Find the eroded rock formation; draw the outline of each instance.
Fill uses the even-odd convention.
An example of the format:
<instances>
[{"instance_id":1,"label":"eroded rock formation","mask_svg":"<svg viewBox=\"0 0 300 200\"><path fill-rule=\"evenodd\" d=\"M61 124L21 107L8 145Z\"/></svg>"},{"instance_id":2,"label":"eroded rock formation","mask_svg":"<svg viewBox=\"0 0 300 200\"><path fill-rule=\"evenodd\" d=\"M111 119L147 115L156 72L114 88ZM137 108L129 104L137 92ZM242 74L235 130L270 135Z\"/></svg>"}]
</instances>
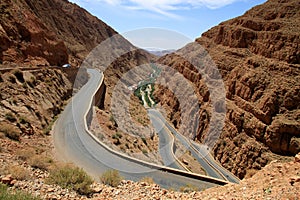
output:
<instances>
[{"instance_id":1,"label":"eroded rock formation","mask_svg":"<svg viewBox=\"0 0 300 200\"><path fill-rule=\"evenodd\" d=\"M241 178L245 176L248 170L253 169L257 170L264 166L272 159L284 159L284 156L294 155L300 151L300 67L299 48L300 38L299 34L300 14L300 3L296 0L287 1L279 0L269 0L269 1L246 12L243 16L224 22L208 31L194 42L205 48L218 68L224 82L226 91L226 110L225 125L221 135L213 149L213 154L223 165ZM210 95L204 79L186 59L175 54L171 54L159 59L160 63L171 66L184 75L185 78L192 82L200 104L199 124L195 140L203 141L208 131L212 108ZM161 88L156 91L157 97L169 113L169 117L176 127L184 124L180 124L180 114L178 110L178 103L166 89ZM191 48L192 44L180 50L185 52L185 57L192 59L197 57L196 50ZM208 69L206 73L211 74ZM185 127L187 131L190 127ZM189 133L184 133L190 137Z\"/></svg>"}]
</instances>

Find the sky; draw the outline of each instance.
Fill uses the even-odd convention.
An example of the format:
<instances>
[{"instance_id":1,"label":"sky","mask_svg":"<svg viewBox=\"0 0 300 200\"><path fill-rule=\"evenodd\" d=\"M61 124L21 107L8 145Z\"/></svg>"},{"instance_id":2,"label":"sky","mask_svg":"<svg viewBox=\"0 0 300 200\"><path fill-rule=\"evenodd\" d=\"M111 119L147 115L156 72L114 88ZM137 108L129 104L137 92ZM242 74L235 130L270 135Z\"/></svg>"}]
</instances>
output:
<instances>
[{"instance_id":1,"label":"sky","mask_svg":"<svg viewBox=\"0 0 300 200\"><path fill-rule=\"evenodd\" d=\"M170 46L166 46L165 49L170 48L179 48L183 45L180 43L187 43L189 40L192 41L210 28L217 25L221 22L241 15L254 6L264 3L267 0L68 0L84 8L127 38L131 42L137 46L143 47L147 44L139 44L138 41L141 41L145 32L139 30L144 29L151 30L157 35L156 28L160 34L162 29L163 30L175 32L182 42L177 42L177 45ZM139 35L138 38L131 37ZM150 48L156 45L148 46ZM165 39L162 37L161 41ZM184 37L187 39L182 39Z\"/></svg>"}]
</instances>

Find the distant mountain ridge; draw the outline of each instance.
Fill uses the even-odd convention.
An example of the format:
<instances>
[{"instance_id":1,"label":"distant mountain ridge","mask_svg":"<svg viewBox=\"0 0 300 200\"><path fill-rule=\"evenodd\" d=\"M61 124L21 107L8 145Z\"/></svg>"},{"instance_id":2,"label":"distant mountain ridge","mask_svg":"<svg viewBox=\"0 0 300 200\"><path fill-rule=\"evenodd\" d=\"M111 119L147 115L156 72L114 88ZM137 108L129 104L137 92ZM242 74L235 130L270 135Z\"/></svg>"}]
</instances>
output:
<instances>
[{"instance_id":1,"label":"distant mountain ridge","mask_svg":"<svg viewBox=\"0 0 300 200\"><path fill-rule=\"evenodd\" d=\"M160 57L162 56L166 56L164 55L168 54L172 53L176 51L175 49L163 50L149 49L147 49L145 50L152 54Z\"/></svg>"}]
</instances>

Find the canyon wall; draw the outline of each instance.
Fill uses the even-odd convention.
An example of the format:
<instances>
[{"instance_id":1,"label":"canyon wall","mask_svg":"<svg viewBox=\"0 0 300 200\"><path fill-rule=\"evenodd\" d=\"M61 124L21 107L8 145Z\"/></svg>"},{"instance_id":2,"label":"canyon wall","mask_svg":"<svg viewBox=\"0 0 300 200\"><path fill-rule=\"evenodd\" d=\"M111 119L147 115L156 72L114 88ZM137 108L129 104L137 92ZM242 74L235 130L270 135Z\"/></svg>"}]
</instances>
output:
<instances>
[{"instance_id":1,"label":"canyon wall","mask_svg":"<svg viewBox=\"0 0 300 200\"><path fill-rule=\"evenodd\" d=\"M0 52L0 63L6 64L11 63L25 64L33 66L39 65L42 66L60 66L67 63L71 63L78 66L88 53L100 43L117 33L113 29L100 20L90 14L85 10L76 5L66 0L42 0L38 1L32 0L3 0L0 4L0 39L1 43Z\"/></svg>"},{"instance_id":2,"label":"canyon wall","mask_svg":"<svg viewBox=\"0 0 300 200\"><path fill-rule=\"evenodd\" d=\"M175 53L162 57L158 62L172 67L184 75L193 85L199 101L200 111L197 115L199 120L199 125L196 129L197 134L194 139L189 134L192 128L180 123L180 116L179 103L174 96L168 89L161 87L156 90L156 97L168 112L169 119L178 129L181 125L186 130L185 134L193 139L203 142L210 126L212 108L210 94L204 79L194 66L188 61L200 55L200 49L193 49L198 45L204 47L218 68L225 85L226 95L226 110L225 125L219 138L212 151L216 159L220 161L225 167L241 178L255 170L259 170L271 160L275 159L284 160L289 158L285 156L297 154L300 150L300 56L299 48L300 40L300 2L296 0L270 0L265 3L250 10L240 17L222 23L206 32L192 44L188 45L179 51L185 53L184 58ZM207 69L206 73L211 75L211 71Z\"/></svg>"},{"instance_id":3,"label":"canyon wall","mask_svg":"<svg viewBox=\"0 0 300 200\"><path fill-rule=\"evenodd\" d=\"M2 0L0 4L0 72L4 78L1 84L2 103L0 108L3 112L0 119L4 123L10 123L11 127L16 127L18 134L25 135L29 132L34 133L48 132L54 118L62 109L65 101L87 81L88 76L85 68L98 68L105 72L105 84L108 85L108 89L103 85L96 95L97 103L100 108L106 108L110 112L110 103L104 103L110 101L113 86L123 74L132 68L141 64L149 62L150 54L145 51L137 49L109 26L77 5L66 0ZM28 85L26 81L16 79L12 69L16 69L21 76L26 76L29 72L31 79L37 80L38 85ZM109 45L105 45L100 54L96 51L96 56L87 61L83 62L94 48L106 41L110 42L113 48ZM21 118L26 115L30 124L27 131L17 118ZM72 68L62 68L61 65L71 62ZM114 56L120 52L127 52L115 57L110 61L106 58ZM5 117L7 113L12 116L15 120L9 121ZM112 44L115 40L108 40L117 34L117 44ZM11 77L12 82L4 77ZM24 111L18 108L24 106ZM109 68L107 70L102 68L104 66ZM107 96L106 101L104 102L104 96Z\"/></svg>"},{"instance_id":4,"label":"canyon wall","mask_svg":"<svg viewBox=\"0 0 300 200\"><path fill-rule=\"evenodd\" d=\"M0 87L1 91L0 102L1 106L0 107L1 111L0 118L1 128L0 132L8 137L12 139L19 140L21 136L29 136L35 134L49 134L50 130L55 118L61 111L72 94L72 85L64 73L57 69L36 69L26 70L14 69L12 71L0 74Z\"/></svg>"}]
</instances>

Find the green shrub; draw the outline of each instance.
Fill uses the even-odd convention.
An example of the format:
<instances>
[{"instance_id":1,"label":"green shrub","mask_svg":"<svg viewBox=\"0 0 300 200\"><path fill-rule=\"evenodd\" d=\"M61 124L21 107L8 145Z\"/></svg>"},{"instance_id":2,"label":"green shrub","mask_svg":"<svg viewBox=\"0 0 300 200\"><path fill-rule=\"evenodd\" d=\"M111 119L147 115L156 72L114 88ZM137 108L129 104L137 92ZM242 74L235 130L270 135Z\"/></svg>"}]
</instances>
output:
<instances>
[{"instance_id":1,"label":"green shrub","mask_svg":"<svg viewBox=\"0 0 300 200\"><path fill-rule=\"evenodd\" d=\"M118 132L117 131L116 135L118 138L122 138L122 133Z\"/></svg>"},{"instance_id":2,"label":"green shrub","mask_svg":"<svg viewBox=\"0 0 300 200\"><path fill-rule=\"evenodd\" d=\"M40 198L32 196L31 194L25 193L20 191L12 192L8 191L8 187L5 185L1 183L0 184L0 199L3 200L40 200Z\"/></svg>"},{"instance_id":3,"label":"green shrub","mask_svg":"<svg viewBox=\"0 0 300 200\"><path fill-rule=\"evenodd\" d=\"M45 135L49 135L52 129L52 126L48 125L47 127L43 129L43 134Z\"/></svg>"},{"instance_id":4,"label":"green shrub","mask_svg":"<svg viewBox=\"0 0 300 200\"><path fill-rule=\"evenodd\" d=\"M122 134L118 132L111 137L114 139L118 139L122 138Z\"/></svg>"},{"instance_id":5,"label":"green shrub","mask_svg":"<svg viewBox=\"0 0 300 200\"><path fill-rule=\"evenodd\" d=\"M147 153L148 155L148 151L146 149L142 149L142 153L146 155Z\"/></svg>"},{"instance_id":6,"label":"green shrub","mask_svg":"<svg viewBox=\"0 0 300 200\"><path fill-rule=\"evenodd\" d=\"M63 188L69 189L73 189L74 190L80 194L87 195L91 193L92 191L90 187L90 186L93 182L92 178L82 169L78 167L75 167L69 164L65 164L67 165L59 166L55 167L54 169L50 171L49 177L47 178L46 182L50 184L56 184L62 187Z\"/></svg>"},{"instance_id":7,"label":"green shrub","mask_svg":"<svg viewBox=\"0 0 300 200\"><path fill-rule=\"evenodd\" d=\"M43 134L45 135L49 135L49 134L51 131L54 124L58 117L59 116L55 116L49 124L47 125L46 126L43 130Z\"/></svg>"},{"instance_id":8,"label":"green shrub","mask_svg":"<svg viewBox=\"0 0 300 200\"><path fill-rule=\"evenodd\" d=\"M109 120L112 124L112 125L117 127L117 124L115 120L113 115L111 115L109 119Z\"/></svg>"},{"instance_id":9,"label":"green shrub","mask_svg":"<svg viewBox=\"0 0 300 200\"><path fill-rule=\"evenodd\" d=\"M271 194L272 190L269 186L268 188L265 188L263 189L266 194Z\"/></svg>"},{"instance_id":10,"label":"green shrub","mask_svg":"<svg viewBox=\"0 0 300 200\"><path fill-rule=\"evenodd\" d=\"M30 80L27 80L26 83L32 88L34 88L36 83L36 80L34 76L30 77Z\"/></svg>"},{"instance_id":11,"label":"green shrub","mask_svg":"<svg viewBox=\"0 0 300 200\"><path fill-rule=\"evenodd\" d=\"M123 178L122 178L117 170L109 170L105 172L101 175L100 179L103 184L113 186L111 187L115 187L118 186Z\"/></svg>"},{"instance_id":12,"label":"green shrub","mask_svg":"<svg viewBox=\"0 0 300 200\"><path fill-rule=\"evenodd\" d=\"M147 141L145 137L141 137L142 140L145 145L147 145Z\"/></svg>"},{"instance_id":13,"label":"green shrub","mask_svg":"<svg viewBox=\"0 0 300 200\"><path fill-rule=\"evenodd\" d=\"M22 86L24 89L28 89L28 86L26 82L24 82L23 84L22 82Z\"/></svg>"}]
</instances>

